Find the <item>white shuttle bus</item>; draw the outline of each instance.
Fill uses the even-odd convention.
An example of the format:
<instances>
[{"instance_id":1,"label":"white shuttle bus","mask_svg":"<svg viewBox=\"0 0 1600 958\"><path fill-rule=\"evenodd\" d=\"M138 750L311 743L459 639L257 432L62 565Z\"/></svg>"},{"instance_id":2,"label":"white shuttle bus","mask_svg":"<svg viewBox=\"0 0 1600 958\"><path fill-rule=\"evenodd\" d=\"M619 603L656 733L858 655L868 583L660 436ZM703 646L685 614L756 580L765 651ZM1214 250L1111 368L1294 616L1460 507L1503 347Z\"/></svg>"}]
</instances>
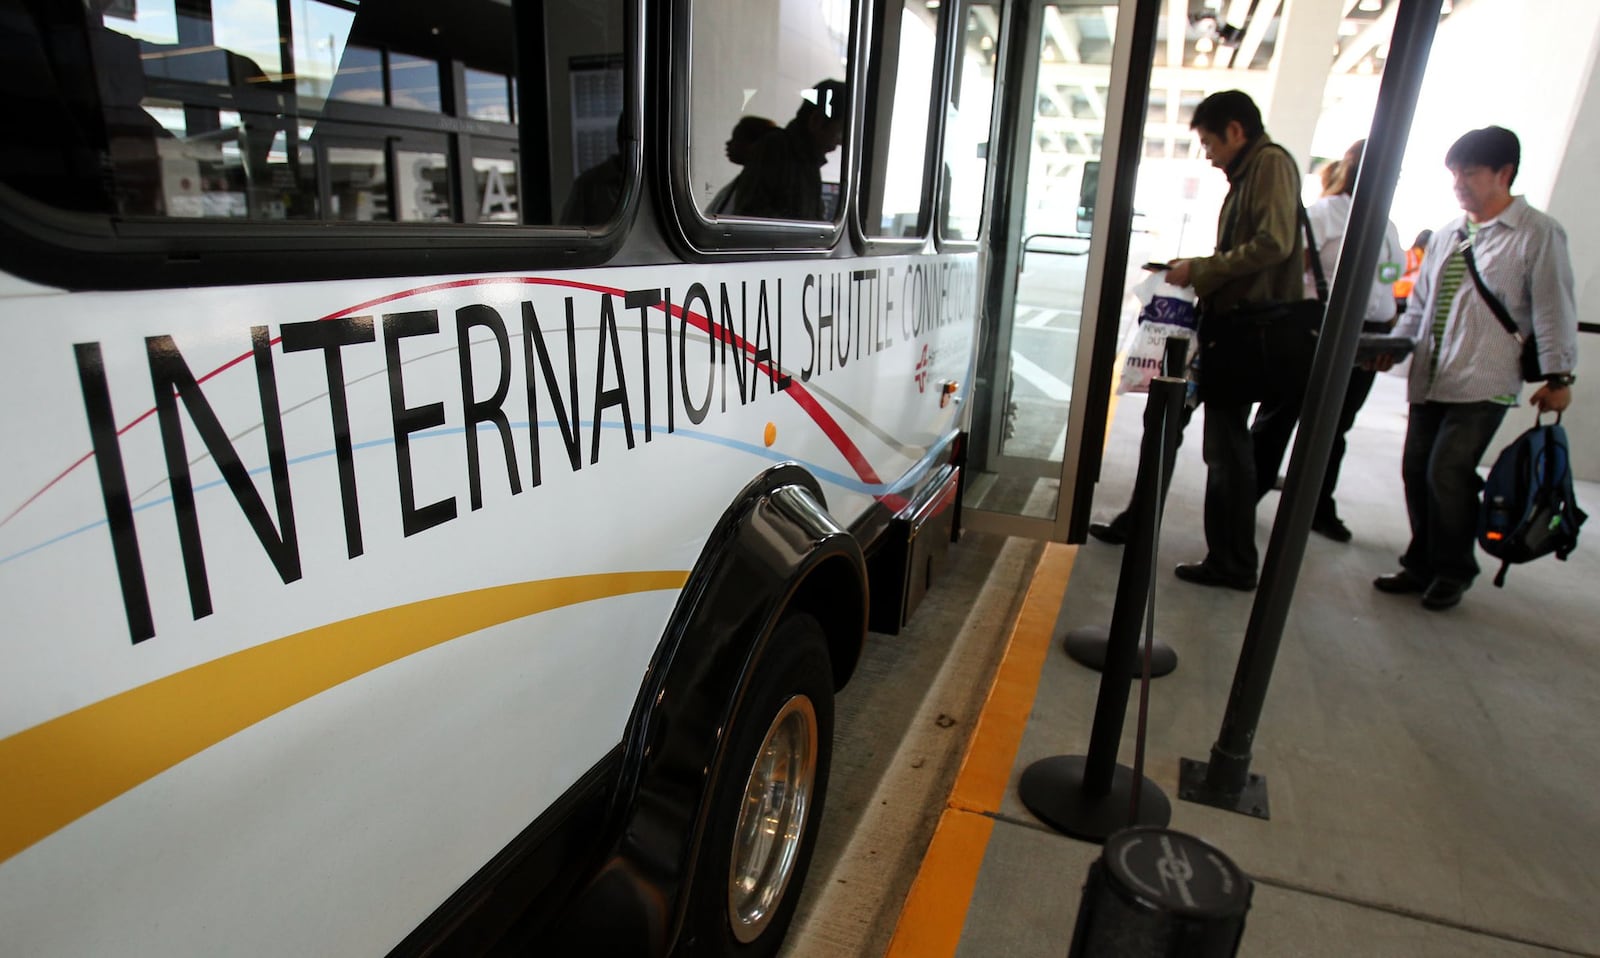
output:
<instances>
[{"instance_id":1,"label":"white shuttle bus","mask_svg":"<svg viewBox=\"0 0 1600 958\"><path fill-rule=\"evenodd\" d=\"M827 787L835 691L848 680L867 632L900 629L958 527L963 431L977 343L979 243L994 81L992 16L911 0L1 0L8 135L0 144L0 871L0 953L8 956L773 955L804 878Z\"/></svg>"}]
</instances>

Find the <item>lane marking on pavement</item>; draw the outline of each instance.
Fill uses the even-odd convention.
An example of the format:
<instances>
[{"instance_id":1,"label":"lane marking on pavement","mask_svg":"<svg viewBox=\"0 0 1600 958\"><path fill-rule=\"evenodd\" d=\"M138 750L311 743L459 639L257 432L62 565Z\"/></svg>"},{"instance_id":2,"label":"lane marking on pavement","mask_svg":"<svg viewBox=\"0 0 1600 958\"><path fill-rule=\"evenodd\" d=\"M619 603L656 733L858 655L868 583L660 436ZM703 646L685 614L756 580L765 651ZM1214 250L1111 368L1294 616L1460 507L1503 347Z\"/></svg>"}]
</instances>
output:
<instances>
[{"instance_id":1,"label":"lane marking on pavement","mask_svg":"<svg viewBox=\"0 0 1600 958\"><path fill-rule=\"evenodd\" d=\"M1068 384L1020 354L1013 351L1011 355L1013 372L1043 392L1048 398L1058 401L1068 401L1071 397L1071 389Z\"/></svg>"},{"instance_id":2,"label":"lane marking on pavement","mask_svg":"<svg viewBox=\"0 0 1600 958\"><path fill-rule=\"evenodd\" d=\"M1058 318L1065 318L1072 320L1081 318L1081 312L1077 310L1057 308L1041 310L1041 314L1030 318L1023 325L1032 328L1049 328L1064 332L1069 331L1075 333L1079 330L1075 326L1063 328L1048 326L1051 322Z\"/></svg>"}]
</instances>

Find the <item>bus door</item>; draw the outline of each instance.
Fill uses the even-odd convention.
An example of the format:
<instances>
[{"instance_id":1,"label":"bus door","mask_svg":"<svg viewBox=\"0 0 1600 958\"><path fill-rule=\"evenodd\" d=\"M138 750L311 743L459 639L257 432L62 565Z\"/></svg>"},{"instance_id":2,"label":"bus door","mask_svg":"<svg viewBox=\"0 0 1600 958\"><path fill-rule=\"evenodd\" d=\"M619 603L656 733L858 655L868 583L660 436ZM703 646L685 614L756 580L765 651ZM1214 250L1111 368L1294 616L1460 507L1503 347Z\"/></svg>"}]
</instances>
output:
<instances>
[{"instance_id":1,"label":"bus door","mask_svg":"<svg viewBox=\"0 0 1600 958\"><path fill-rule=\"evenodd\" d=\"M1110 205L1094 198L1112 196L1117 152L1138 147L1116 142L1126 87L1135 0L1116 4L1018 0L1002 9L1002 54L991 155L993 176L983 294L984 323L974 395L963 518L967 528L1065 541L1074 507L1086 511L1089 502L1073 502L1080 467L1096 468L1110 390L1090 388L1092 349L1098 324L1109 324L1113 336L1119 316L1096 316L1103 283L1124 284L1124 276L1104 276Z\"/></svg>"}]
</instances>

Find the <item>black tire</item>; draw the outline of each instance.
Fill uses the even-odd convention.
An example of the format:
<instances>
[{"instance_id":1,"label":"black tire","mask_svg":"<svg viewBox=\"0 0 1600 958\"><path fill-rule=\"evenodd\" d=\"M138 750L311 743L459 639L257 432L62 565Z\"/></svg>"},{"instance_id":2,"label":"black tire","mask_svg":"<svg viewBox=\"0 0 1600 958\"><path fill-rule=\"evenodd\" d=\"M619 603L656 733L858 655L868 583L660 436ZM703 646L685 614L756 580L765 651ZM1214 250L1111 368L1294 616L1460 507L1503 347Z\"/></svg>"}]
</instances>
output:
<instances>
[{"instance_id":1,"label":"black tire","mask_svg":"<svg viewBox=\"0 0 1600 958\"><path fill-rule=\"evenodd\" d=\"M831 758L834 714L833 679L825 633L812 615L795 614L782 620L752 668L753 674L733 724L692 885L685 925L675 953L684 958L768 958L777 952L792 917L810 861L822 812ZM782 807L796 795L804 795L803 807L772 817L797 824L799 833L786 869L773 849L750 851L750 842L738 842L742 825L752 826L743 832L760 844L754 820L767 820L767 815L742 816L770 732L777 740L769 755L787 756L792 760L778 763L794 775L764 794ZM810 738L800 729L809 723L815 734L809 789L803 783L803 763L794 759L795 745ZM762 866L744 869L747 880L736 884L734 874L739 864ZM753 801L752 812L772 812L769 807ZM746 850L736 863L736 847Z\"/></svg>"}]
</instances>

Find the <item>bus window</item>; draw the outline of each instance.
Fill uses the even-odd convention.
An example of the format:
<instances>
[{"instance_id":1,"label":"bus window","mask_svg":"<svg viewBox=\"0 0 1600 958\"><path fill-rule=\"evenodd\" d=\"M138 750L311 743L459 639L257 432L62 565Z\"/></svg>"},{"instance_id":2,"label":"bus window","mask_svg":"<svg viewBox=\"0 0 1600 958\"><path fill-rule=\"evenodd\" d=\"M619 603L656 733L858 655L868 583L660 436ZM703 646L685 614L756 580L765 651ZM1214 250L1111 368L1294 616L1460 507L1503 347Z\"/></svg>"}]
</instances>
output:
<instances>
[{"instance_id":1,"label":"bus window","mask_svg":"<svg viewBox=\"0 0 1600 958\"><path fill-rule=\"evenodd\" d=\"M631 175L617 146L624 77L624 1L550 0L546 3L464 0L420 14L416 4L313 0L145 0L139 3L94 2L26 8L1 87L33 136L13 139L0 152L0 180L24 195L55 207L167 222L188 220L457 223L600 226L616 218ZM517 129L518 91L534 91L542 104L537 131ZM537 195L527 196L524 143L539 147Z\"/></svg>"},{"instance_id":2,"label":"bus window","mask_svg":"<svg viewBox=\"0 0 1600 958\"><path fill-rule=\"evenodd\" d=\"M847 75L854 12L847 0L813 0L807 4L772 0L710 0L694 4L691 37L689 176L696 204L707 215L832 222L841 215L842 145L849 122L849 90L841 78Z\"/></svg>"},{"instance_id":3,"label":"bus window","mask_svg":"<svg viewBox=\"0 0 1600 958\"><path fill-rule=\"evenodd\" d=\"M944 153L942 237L953 240L975 240L978 236L982 213L999 32L999 8L996 3L964 3L964 41L954 64L957 73L947 113Z\"/></svg>"},{"instance_id":4,"label":"bus window","mask_svg":"<svg viewBox=\"0 0 1600 958\"><path fill-rule=\"evenodd\" d=\"M872 95L861 201L861 226L867 237L918 237L924 235L926 222L924 203L930 111L938 43L938 8L930 10L924 1L889 0L875 48L877 57L878 86Z\"/></svg>"}]
</instances>

